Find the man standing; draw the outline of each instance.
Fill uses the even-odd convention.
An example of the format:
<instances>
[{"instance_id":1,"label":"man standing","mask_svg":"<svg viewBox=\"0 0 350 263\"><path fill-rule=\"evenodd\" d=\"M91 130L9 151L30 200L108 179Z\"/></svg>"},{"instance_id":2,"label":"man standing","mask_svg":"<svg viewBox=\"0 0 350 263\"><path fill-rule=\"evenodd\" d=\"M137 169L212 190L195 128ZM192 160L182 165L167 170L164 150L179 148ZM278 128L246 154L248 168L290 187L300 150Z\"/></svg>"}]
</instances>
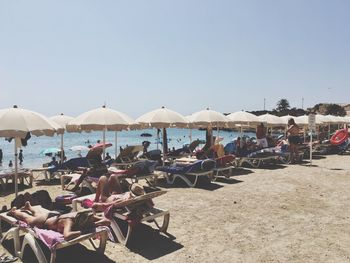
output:
<instances>
[{"instance_id":1,"label":"man standing","mask_svg":"<svg viewBox=\"0 0 350 263\"><path fill-rule=\"evenodd\" d=\"M266 130L263 123L262 123L257 127L256 134L257 140L257 144L259 148L266 148L268 147L268 143L266 137Z\"/></svg>"}]
</instances>

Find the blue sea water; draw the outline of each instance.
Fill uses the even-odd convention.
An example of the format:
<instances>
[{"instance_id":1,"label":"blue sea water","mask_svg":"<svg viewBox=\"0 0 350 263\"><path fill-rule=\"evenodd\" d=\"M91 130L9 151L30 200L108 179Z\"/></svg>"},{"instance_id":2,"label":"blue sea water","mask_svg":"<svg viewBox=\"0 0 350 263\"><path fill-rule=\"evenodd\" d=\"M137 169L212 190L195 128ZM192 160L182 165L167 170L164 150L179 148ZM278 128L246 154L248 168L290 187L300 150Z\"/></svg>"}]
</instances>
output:
<instances>
[{"instance_id":1,"label":"blue sea water","mask_svg":"<svg viewBox=\"0 0 350 263\"><path fill-rule=\"evenodd\" d=\"M50 137L43 136L39 137L32 136L26 147L22 147L24 159L22 168L35 168L42 167L42 164L50 161L50 157L40 155L40 152L48 148L55 147L60 148L61 139L61 135ZM146 130L124 131L117 133L117 142L118 154L119 152L119 146L124 147L127 145L140 145L144 141L150 141L151 143L149 150L157 148L157 130L155 129L148 129ZM70 151L69 148L73 146L80 145L88 146L89 144L93 145L100 139L102 143L102 132L96 132L84 133L64 133L64 147L67 158L77 157L77 152ZM176 149L184 145L189 143L190 129L173 129L167 129L168 143L169 148L175 147ZM1 169L7 169L10 160L14 161L14 141L10 143L3 138L0 138L0 147L3 151L3 160ZM235 132L219 131L219 136L223 138L222 144L224 145L240 135L239 133ZM110 142L114 145L106 150L113 157L115 154L115 132L106 132L106 142ZM198 139L203 140L205 139L205 131L193 129L192 132L192 140ZM148 133L152 134L152 137L141 137L141 133ZM158 146L162 150L162 146L160 143ZM217 131L214 131L214 136L217 135ZM248 134L248 136L254 136L255 134ZM83 157L87 152L82 152Z\"/></svg>"}]
</instances>

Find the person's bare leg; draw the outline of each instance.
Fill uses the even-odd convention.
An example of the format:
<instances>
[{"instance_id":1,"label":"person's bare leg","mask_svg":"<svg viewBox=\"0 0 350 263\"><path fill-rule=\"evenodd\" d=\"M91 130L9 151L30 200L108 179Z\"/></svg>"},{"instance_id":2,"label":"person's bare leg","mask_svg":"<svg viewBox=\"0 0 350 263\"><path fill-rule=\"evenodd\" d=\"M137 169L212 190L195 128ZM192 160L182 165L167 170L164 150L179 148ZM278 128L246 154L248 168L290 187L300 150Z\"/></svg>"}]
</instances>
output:
<instances>
[{"instance_id":1,"label":"person's bare leg","mask_svg":"<svg viewBox=\"0 0 350 263\"><path fill-rule=\"evenodd\" d=\"M291 143L290 146L290 163L294 163L294 144Z\"/></svg>"},{"instance_id":2,"label":"person's bare leg","mask_svg":"<svg viewBox=\"0 0 350 263\"><path fill-rule=\"evenodd\" d=\"M122 193L122 189L120 183L118 175L111 175L108 181L109 191L111 193L121 194Z\"/></svg>"},{"instance_id":3,"label":"person's bare leg","mask_svg":"<svg viewBox=\"0 0 350 263\"><path fill-rule=\"evenodd\" d=\"M88 169L86 169L81 175L75 185L72 189L73 193L74 192L78 190L80 185L83 181L87 175L88 173Z\"/></svg>"},{"instance_id":4,"label":"person's bare leg","mask_svg":"<svg viewBox=\"0 0 350 263\"><path fill-rule=\"evenodd\" d=\"M41 221L38 221L38 218L34 216L29 214L26 212L20 210L15 207L13 207L8 213L8 215L12 216L19 220L26 222L29 225L33 227L36 226L40 225Z\"/></svg>"},{"instance_id":5,"label":"person's bare leg","mask_svg":"<svg viewBox=\"0 0 350 263\"><path fill-rule=\"evenodd\" d=\"M95 198L94 202L99 202L100 200L104 201L108 198L110 194L109 191L108 182L108 178L105 176L101 176L99 179L96 191Z\"/></svg>"}]
</instances>

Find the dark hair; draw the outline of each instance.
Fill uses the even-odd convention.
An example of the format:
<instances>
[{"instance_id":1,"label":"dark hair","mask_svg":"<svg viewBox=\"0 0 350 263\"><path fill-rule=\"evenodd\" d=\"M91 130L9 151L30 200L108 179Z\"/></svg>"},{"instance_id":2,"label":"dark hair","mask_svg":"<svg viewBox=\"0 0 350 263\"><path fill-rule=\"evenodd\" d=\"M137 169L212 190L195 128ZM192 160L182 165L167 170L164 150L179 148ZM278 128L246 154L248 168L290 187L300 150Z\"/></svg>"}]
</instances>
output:
<instances>
[{"instance_id":1,"label":"dark hair","mask_svg":"<svg viewBox=\"0 0 350 263\"><path fill-rule=\"evenodd\" d=\"M288 124L291 125L295 125L295 122L293 118L291 118L288 120Z\"/></svg>"}]
</instances>

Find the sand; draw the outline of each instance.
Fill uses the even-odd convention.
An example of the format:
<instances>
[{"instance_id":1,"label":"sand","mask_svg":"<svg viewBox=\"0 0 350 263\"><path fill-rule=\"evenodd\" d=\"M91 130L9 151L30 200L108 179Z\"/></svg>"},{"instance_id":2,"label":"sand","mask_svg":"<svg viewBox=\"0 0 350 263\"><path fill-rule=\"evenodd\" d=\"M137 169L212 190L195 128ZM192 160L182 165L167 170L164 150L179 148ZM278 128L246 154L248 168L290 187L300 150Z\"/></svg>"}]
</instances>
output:
<instances>
[{"instance_id":1,"label":"sand","mask_svg":"<svg viewBox=\"0 0 350 263\"><path fill-rule=\"evenodd\" d=\"M156 206L170 210L171 214L170 224L167 235L160 234L151 227L141 226L135 232L129 248L113 243L108 243L105 256L101 257L81 245L58 254L57 262L74 262L78 259L85 262L224 262L350 262L350 230L348 226L350 221L350 156L333 156L314 160L312 168L305 165L288 165L265 169L237 169L231 179L222 179L208 186L204 184L197 188L189 188L182 184L168 186L161 181L161 189L168 190L168 193L155 199ZM58 184L47 186L38 186L27 190L48 189L52 196L62 193ZM9 204L14 194L1 197L0 205ZM9 253L0 246L0 252Z\"/></svg>"}]
</instances>

